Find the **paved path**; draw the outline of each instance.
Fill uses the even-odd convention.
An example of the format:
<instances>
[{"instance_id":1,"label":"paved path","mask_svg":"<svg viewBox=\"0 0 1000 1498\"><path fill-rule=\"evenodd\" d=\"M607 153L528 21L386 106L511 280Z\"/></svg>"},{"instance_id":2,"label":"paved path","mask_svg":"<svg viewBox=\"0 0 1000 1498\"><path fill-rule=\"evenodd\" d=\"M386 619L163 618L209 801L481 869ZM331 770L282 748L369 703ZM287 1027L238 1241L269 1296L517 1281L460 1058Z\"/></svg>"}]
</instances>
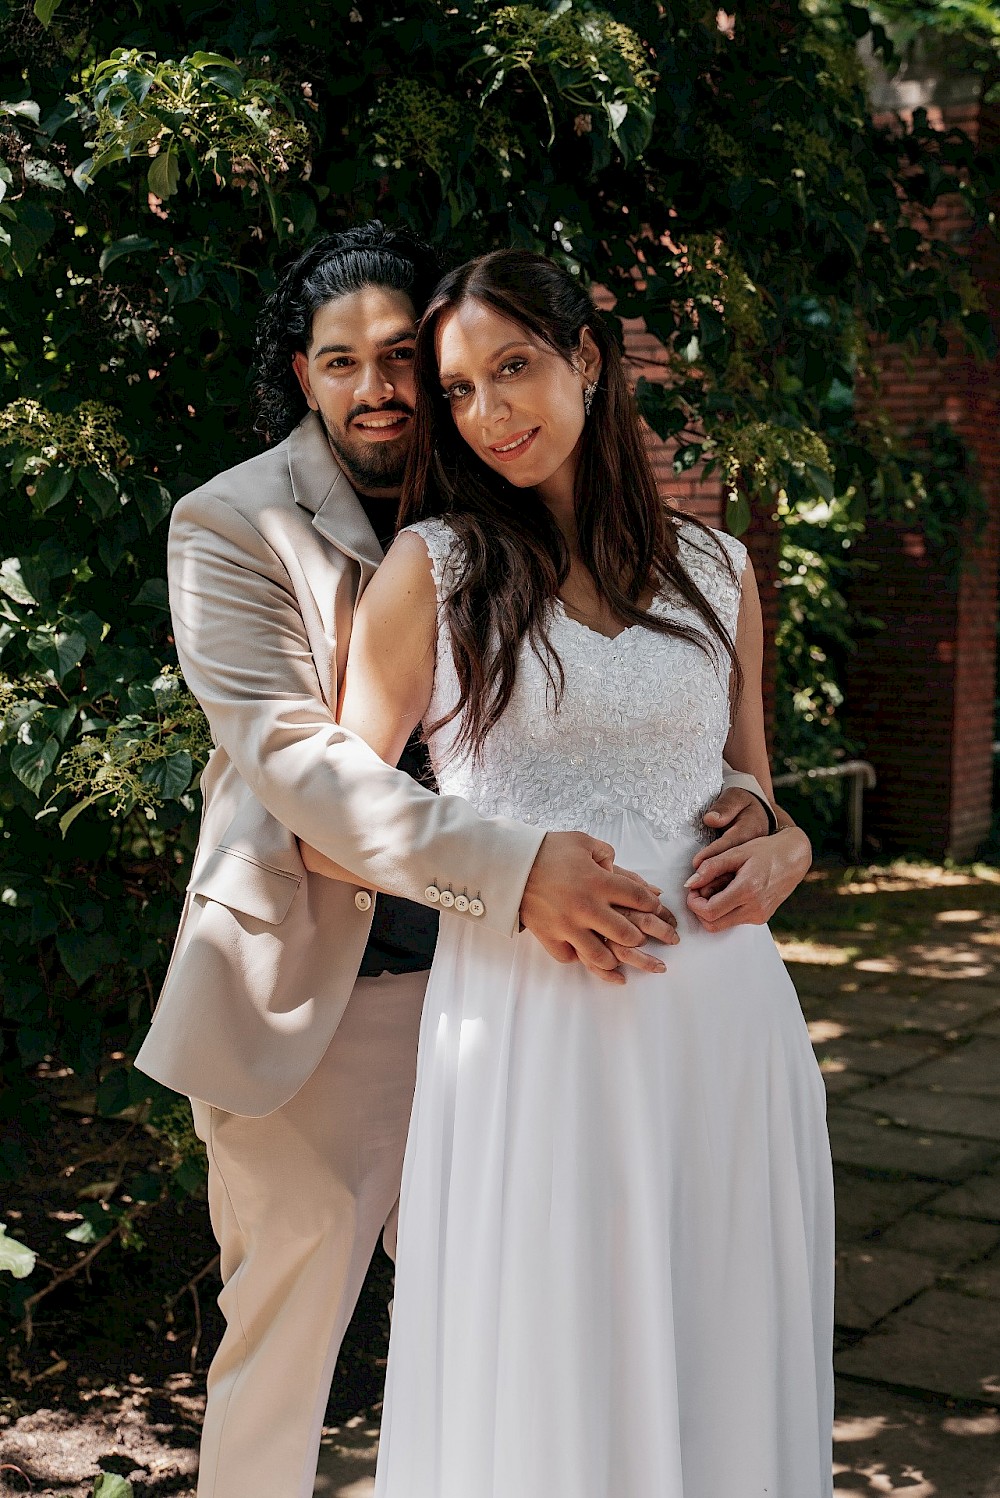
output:
<instances>
[{"instance_id":1,"label":"paved path","mask_svg":"<svg viewBox=\"0 0 1000 1498\"><path fill-rule=\"evenodd\" d=\"M828 1086L830 1126L838 1184L838 1408L835 1491L878 1498L1000 1498L1000 872L985 869L973 874L898 865L850 880L828 873L809 881L775 931L797 987ZM370 1493L377 1433L374 1422L357 1419L348 1427L327 1431L316 1492L326 1498L362 1498Z\"/></svg>"}]
</instances>

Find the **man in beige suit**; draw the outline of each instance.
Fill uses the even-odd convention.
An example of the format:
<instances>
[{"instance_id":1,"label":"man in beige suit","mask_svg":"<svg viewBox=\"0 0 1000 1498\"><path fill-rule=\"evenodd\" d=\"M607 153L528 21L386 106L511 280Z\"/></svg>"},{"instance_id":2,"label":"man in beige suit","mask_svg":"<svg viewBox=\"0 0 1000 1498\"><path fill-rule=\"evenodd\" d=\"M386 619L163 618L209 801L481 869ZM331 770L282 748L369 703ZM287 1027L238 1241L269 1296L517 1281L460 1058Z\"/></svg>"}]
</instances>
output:
<instances>
[{"instance_id":1,"label":"man in beige suit","mask_svg":"<svg viewBox=\"0 0 1000 1498\"><path fill-rule=\"evenodd\" d=\"M261 418L272 447L185 497L174 510L169 541L170 596L176 645L185 677L207 714L216 746L202 778L205 815L174 953L139 1067L189 1097L208 1152L210 1211L220 1245L226 1330L210 1371L199 1483L199 1498L305 1498L312 1492L322 1421L337 1352L382 1228L390 1252L414 1073L418 1022L439 910L513 936L523 925L560 961L579 960L614 983L624 966L649 967L661 959L643 943L674 941L673 919L644 880L613 867L613 850L592 838L479 817L465 802L429 790L420 745L411 744L404 768L390 768L336 722L336 703L356 604L391 535L414 398L411 364L415 319L437 275L431 253L406 235L373 225L322 241L289 269L265 311L258 340ZM775 819L752 780L733 775L710 820L728 847L753 841L752 858L726 895L725 921L765 919L804 873L804 862L762 836ZM356 877L350 884L306 872L299 837Z\"/></svg>"}]
</instances>

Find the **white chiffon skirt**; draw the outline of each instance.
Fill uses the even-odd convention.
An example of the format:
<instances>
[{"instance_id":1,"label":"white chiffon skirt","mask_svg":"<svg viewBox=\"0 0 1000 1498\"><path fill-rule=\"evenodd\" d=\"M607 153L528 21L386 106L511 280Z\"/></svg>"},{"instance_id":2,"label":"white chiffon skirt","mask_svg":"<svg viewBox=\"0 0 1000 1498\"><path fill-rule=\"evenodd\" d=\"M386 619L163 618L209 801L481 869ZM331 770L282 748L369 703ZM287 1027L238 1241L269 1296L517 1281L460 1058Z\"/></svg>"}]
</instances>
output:
<instances>
[{"instance_id":1,"label":"white chiffon skirt","mask_svg":"<svg viewBox=\"0 0 1000 1498\"><path fill-rule=\"evenodd\" d=\"M679 918L680 945L664 950L665 975L630 975L621 989L551 959L529 934L505 940L460 919L444 919L423 1013L415 1100L403 1175L395 1296L376 1498L822 1498L831 1493L833 1200L824 1088L794 990L766 927L708 934L685 912L682 886L696 843L655 839L640 816L628 812L598 833L616 846L618 861L658 883Z\"/></svg>"}]
</instances>

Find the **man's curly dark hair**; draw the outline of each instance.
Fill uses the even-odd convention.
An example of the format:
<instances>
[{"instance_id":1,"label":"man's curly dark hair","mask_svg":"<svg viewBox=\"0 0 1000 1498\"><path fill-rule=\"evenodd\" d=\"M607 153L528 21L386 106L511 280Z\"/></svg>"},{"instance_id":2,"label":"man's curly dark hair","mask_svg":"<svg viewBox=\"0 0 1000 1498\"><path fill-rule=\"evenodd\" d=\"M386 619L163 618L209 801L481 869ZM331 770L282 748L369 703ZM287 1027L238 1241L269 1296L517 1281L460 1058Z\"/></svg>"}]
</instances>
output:
<instances>
[{"instance_id":1,"label":"man's curly dark hair","mask_svg":"<svg viewBox=\"0 0 1000 1498\"><path fill-rule=\"evenodd\" d=\"M320 307L339 297L374 285L408 293L419 317L444 269L434 249L404 228L388 228L380 220L373 220L358 227L322 237L285 269L277 286L264 305L257 324L255 348L254 428L269 445L287 438L309 408L291 364L295 353L308 351L314 315Z\"/></svg>"}]
</instances>

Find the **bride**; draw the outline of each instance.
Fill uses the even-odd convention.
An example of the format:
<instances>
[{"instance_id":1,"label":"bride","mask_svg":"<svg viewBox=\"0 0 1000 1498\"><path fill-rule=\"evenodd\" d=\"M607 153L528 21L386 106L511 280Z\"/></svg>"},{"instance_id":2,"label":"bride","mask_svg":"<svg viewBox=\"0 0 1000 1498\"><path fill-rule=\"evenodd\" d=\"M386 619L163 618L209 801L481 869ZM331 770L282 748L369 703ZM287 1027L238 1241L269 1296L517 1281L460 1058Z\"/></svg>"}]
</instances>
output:
<instances>
[{"instance_id":1,"label":"bride","mask_svg":"<svg viewBox=\"0 0 1000 1498\"><path fill-rule=\"evenodd\" d=\"M561 965L526 932L511 942L481 928L477 890L441 890L444 919L423 1013L417 1083L403 1178L394 1311L376 1492L382 1498L817 1498L831 1494L833 1203L824 1091L795 994L766 927L708 931L685 910L685 881L703 840L701 814L720 789L723 757L770 789L760 689L762 630L758 595L744 545L673 512L658 498L617 348L584 290L555 264L523 251L501 251L466 264L443 280L418 330L416 430L398 537L363 598L354 624L341 718L392 763L422 721L440 789L469 799L481 812L600 836L614 856L658 885L680 918L678 941L614 991L577 965Z\"/></svg>"}]
</instances>

